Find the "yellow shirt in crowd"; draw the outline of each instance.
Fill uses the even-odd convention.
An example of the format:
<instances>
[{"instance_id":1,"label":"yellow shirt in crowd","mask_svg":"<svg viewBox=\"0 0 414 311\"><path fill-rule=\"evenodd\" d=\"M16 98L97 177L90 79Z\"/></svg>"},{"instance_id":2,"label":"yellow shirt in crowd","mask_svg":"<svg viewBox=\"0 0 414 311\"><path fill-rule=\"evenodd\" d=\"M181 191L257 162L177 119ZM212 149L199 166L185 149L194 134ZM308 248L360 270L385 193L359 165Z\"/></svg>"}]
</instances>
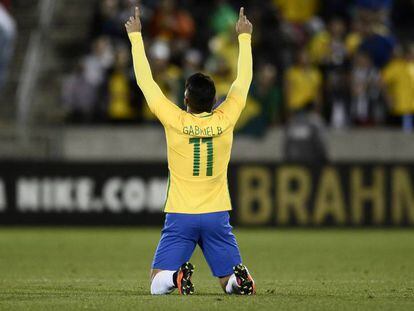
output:
<instances>
[{"instance_id":1,"label":"yellow shirt in crowd","mask_svg":"<svg viewBox=\"0 0 414 311\"><path fill-rule=\"evenodd\" d=\"M388 93L392 100L392 104L391 108L394 115L414 114L414 62L409 62L400 58L398 58L391 61L382 72L383 80L388 89Z\"/></svg>"},{"instance_id":2,"label":"yellow shirt in crowd","mask_svg":"<svg viewBox=\"0 0 414 311\"><path fill-rule=\"evenodd\" d=\"M136 112L132 108L130 105L130 93L129 80L123 72L115 71L111 76L109 80L109 104L108 113L111 119L118 120L124 120L131 119L136 116Z\"/></svg>"},{"instance_id":3,"label":"yellow shirt in crowd","mask_svg":"<svg viewBox=\"0 0 414 311\"><path fill-rule=\"evenodd\" d=\"M302 23L306 22L316 14L318 10L319 6L319 0L274 0L275 5L280 9L283 17L288 21L294 23Z\"/></svg>"},{"instance_id":4,"label":"yellow shirt in crowd","mask_svg":"<svg viewBox=\"0 0 414 311\"><path fill-rule=\"evenodd\" d=\"M230 159L234 127L245 105L253 74L251 43L251 36L247 34L239 35L239 54L237 78L231 87L226 99L218 108L211 113L192 114L182 110L166 98L159 87L153 79L149 64L146 57L141 33L136 32L129 35L132 46L132 52L135 72L138 84L143 92L149 107L163 125L165 129L168 153L168 164L170 177L166 203L165 212L174 213L199 214L231 210L231 205L227 182L227 170Z\"/></svg>"},{"instance_id":5,"label":"yellow shirt in crowd","mask_svg":"<svg viewBox=\"0 0 414 311\"><path fill-rule=\"evenodd\" d=\"M309 47L309 54L311 58L312 62L316 63L318 64L323 62L323 60L331 54L331 43L332 39L331 36L328 31L322 31L314 36L310 42Z\"/></svg>"},{"instance_id":6,"label":"yellow shirt in crowd","mask_svg":"<svg viewBox=\"0 0 414 311\"><path fill-rule=\"evenodd\" d=\"M177 101L178 82L181 73L178 67L173 65L169 65L164 71L158 73L156 76L158 83L165 96L174 101ZM142 109L143 117L144 121L156 121L157 117L152 113L148 105L144 105Z\"/></svg>"},{"instance_id":7,"label":"yellow shirt in crowd","mask_svg":"<svg viewBox=\"0 0 414 311\"><path fill-rule=\"evenodd\" d=\"M315 35L312 39L309 44L309 54L313 63L317 64L321 63L332 54L332 37L328 31L322 31ZM351 33L345 37L345 45L346 51L348 55L353 55L358 48L361 42L361 38L359 34L355 33Z\"/></svg>"},{"instance_id":8,"label":"yellow shirt in crowd","mask_svg":"<svg viewBox=\"0 0 414 311\"><path fill-rule=\"evenodd\" d=\"M287 70L286 75L286 82L288 86L287 93L287 98L288 106L290 110L295 110L300 109L311 102L316 101L318 98L319 93L321 89L322 80L322 76L318 69L314 67L308 68L303 68L298 66L294 66Z\"/></svg>"},{"instance_id":9,"label":"yellow shirt in crowd","mask_svg":"<svg viewBox=\"0 0 414 311\"><path fill-rule=\"evenodd\" d=\"M355 32L351 32L346 36L345 41L346 48L349 55L353 55L356 52L360 45L362 41L362 37L359 33Z\"/></svg>"}]
</instances>

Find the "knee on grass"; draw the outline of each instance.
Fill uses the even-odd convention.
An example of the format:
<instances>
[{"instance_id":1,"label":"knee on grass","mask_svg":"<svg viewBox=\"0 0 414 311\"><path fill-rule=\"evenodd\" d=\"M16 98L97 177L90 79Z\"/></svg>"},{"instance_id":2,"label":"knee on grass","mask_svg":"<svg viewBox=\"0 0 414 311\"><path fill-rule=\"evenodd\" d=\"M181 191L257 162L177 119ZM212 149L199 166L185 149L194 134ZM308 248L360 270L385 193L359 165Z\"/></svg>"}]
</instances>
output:
<instances>
[{"instance_id":1,"label":"knee on grass","mask_svg":"<svg viewBox=\"0 0 414 311\"><path fill-rule=\"evenodd\" d=\"M249 273L247 268L241 264L234 267L234 274L221 278L220 279L220 283L225 293L230 294L251 295L256 293L256 289L254 281Z\"/></svg>"},{"instance_id":2,"label":"knee on grass","mask_svg":"<svg viewBox=\"0 0 414 311\"><path fill-rule=\"evenodd\" d=\"M151 294L154 295L163 295L168 294L174 291L175 287L173 279L173 276L176 271L163 270L159 270L157 271L153 271L151 274L152 279L151 282Z\"/></svg>"},{"instance_id":3,"label":"knee on grass","mask_svg":"<svg viewBox=\"0 0 414 311\"><path fill-rule=\"evenodd\" d=\"M222 288L225 293L230 295L233 294L237 294L237 285L238 287L237 280L235 274L232 274L232 275L218 279L220 280L220 284Z\"/></svg>"}]
</instances>

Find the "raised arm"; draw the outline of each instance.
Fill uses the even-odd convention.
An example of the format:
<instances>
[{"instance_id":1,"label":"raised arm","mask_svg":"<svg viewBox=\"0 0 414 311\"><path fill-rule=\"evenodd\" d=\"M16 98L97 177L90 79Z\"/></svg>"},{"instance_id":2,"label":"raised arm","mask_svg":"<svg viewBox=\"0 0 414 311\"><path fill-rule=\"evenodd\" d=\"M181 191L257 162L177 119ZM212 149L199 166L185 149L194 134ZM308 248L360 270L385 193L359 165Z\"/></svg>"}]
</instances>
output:
<instances>
[{"instance_id":1,"label":"raised arm","mask_svg":"<svg viewBox=\"0 0 414 311\"><path fill-rule=\"evenodd\" d=\"M153 78L148 60L146 56L141 32L142 28L140 18L140 11L137 6L135 9L135 16L130 18L125 25L132 47L132 55L136 80L145 97L150 109L155 115L161 119L159 115L160 108L159 106L164 102L168 102L168 100L163 93ZM165 106L165 110L169 109ZM172 105L172 103L167 103Z\"/></svg>"},{"instance_id":2,"label":"raised arm","mask_svg":"<svg viewBox=\"0 0 414 311\"><path fill-rule=\"evenodd\" d=\"M236 30L238 34L239 48L238 68L236 80L233 83L225 101L219 108L225 114L230 118L231 122L235 124L245 106L247 97L252 79L253 75L253 67L251 43L251 35L253 31L253 26L244 13L244 8L242 7L239 14L239 19L236 25Z\"/></svg>"},{"instance_id":3,"label":"raised arm","mask_svg":"<svg viewBox=\"0 0 414 311\"><path fill-rule=\"evenodd\" d=\"M244 8L242 7L239 14L239 19L236 25L236 30L238 34L239 46L239 51L238 66L237 77L232 86L228 95L232 97L232 93L235 92L244 99L245 103L253 75L253 64L252 57L251 40L251 36L253 29L252 25L244 13Z\"/></svg>"}]
</instances>

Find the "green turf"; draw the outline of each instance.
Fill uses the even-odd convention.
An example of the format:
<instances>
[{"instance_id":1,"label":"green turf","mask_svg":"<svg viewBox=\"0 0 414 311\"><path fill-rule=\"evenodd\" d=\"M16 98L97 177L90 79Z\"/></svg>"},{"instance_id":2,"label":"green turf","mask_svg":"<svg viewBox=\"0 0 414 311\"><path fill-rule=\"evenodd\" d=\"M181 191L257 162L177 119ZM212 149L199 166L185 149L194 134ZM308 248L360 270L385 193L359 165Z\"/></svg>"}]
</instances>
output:
<instances>
[{"instance_id":1,"label":"green turf","mask_svg":"<svg viewBox=\"0 0 414 311\"><path fill-rule=\"evenodd\" d=\"M225 296L222 292L212 275L198 250L192 260L196 267L194 278L196 295L189 297L182 297L175 294L161 297L150 297L148 279L149 267L159 235L158 229L0 229L0 310L78 310L82 309L103 310L303 310L414 310L414 231L404 230L391 231L367 230L328 230L324 231L310 230L236 230L244 259L256 279L259 293L254 297Z\"/></svg>"}]
</instances>

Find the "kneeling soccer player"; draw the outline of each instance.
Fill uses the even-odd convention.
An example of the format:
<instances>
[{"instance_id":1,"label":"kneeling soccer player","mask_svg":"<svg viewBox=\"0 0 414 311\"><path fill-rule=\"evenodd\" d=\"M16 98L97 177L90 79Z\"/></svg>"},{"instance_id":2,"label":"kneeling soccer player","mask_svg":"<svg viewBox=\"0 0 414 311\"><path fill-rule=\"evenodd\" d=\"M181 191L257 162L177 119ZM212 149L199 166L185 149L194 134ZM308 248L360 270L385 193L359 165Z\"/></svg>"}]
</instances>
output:
<instances>
[{"instance_id":1,"label":"kneeling soccer player","mask_svg":"<svg viewBox=\"0 0 414 311\"><path fill-rule=\"evenodd\" d=\"M240 8L240 15L236 26L239 42L238 74L224 102L213 111L216 100L216 92L214 82L207 76L197 73L187 79L185 91L185 103L188 111L182 110L167 99L153 79L149 64L146 57L141 32L140 11L138 6L135 10L135 17L131 17L125 25L131 42L134 67L137 82L145 97L150 109L164 125L168 149L169 185L165 209L166 218L160 241L152 265L151 278L151 294L167 294L177 288L180 294L186 295L195 293L191 278L195 267L188 262L197 244L200 246L214 276L218 277L225 292L231 294L251 295L255 293L255 284L249 272L242 262L237 243L229 223L230 198L227 183L227 170L232 147L234 127L245 105L252 78L252 58L251 43L252 25L244 14L244 9Z\"/></svg>"}]
</instances>

